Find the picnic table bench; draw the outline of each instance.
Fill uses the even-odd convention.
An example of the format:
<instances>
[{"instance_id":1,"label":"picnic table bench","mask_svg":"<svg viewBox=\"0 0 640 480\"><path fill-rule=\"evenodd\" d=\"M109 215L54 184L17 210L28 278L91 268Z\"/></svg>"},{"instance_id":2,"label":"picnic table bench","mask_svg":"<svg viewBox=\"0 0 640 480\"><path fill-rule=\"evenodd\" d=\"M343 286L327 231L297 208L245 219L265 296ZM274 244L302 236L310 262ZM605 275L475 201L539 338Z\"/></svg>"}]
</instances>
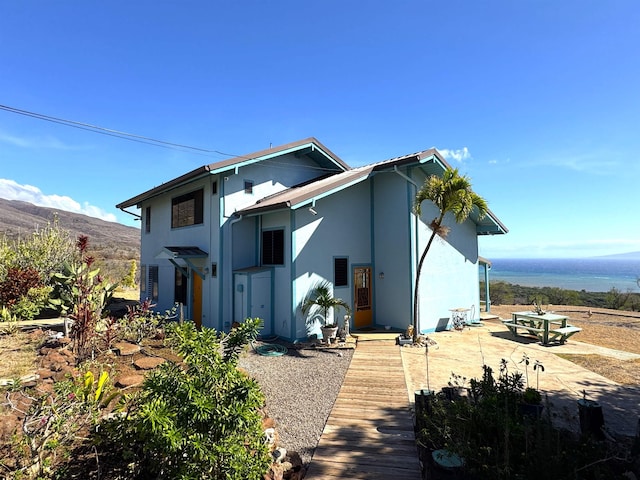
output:
<instances>
[{"instance_id":1,"label":"picnic table bench","mask_svg":"<svg viewBox=\"0 0 640 480\"><path fill-rule=\"evenodd\" d=\"M535 312L528 311L526 312L512 312L512 316L511 320L503 320L503 324L516 336L518 335L518 330L523 330L537 337L544 346L552 342L558 342L563 345L569 337L581 331L582 329L567 323L568 318L567 316L550 313L545 313L541 315Z\"/></svg>"}]
</instances>

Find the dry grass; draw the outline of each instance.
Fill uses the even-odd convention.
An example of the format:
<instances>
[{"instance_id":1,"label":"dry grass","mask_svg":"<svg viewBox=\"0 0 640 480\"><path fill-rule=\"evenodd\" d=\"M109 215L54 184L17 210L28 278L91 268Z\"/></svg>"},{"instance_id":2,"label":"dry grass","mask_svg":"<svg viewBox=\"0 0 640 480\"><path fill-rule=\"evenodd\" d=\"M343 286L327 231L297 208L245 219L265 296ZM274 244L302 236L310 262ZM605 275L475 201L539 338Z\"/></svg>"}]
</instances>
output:
<instances>
[{"instance_id":1,"label":"dry grass","mask_svg":"<svg viewBox=\"0 0 640 480\"><path fill-rule=\"evenodd\" d=\"M36 368L36 350L42 342L42 337L22 332L17 333L0 335L0 351L2 359L0 363L0 378L7 379L15 379L35 372Z\"/></svg>"},{"instance_id":2,"label":"dry grass","mask_svg":"<svg viewBox=\"0 0 640 480\"><path fill-rule=\"evenodd\" d=\"M571 324L579 327L583 330L571 338L573 340L632 353L640 354L640 312L623 312L614 310L596 309L591 310L585 307L556 306L552 309L557 313L562 313L569 316ZM557 354L557 355L622 385L638 385L640 377L640 360L621 360L606 356L596 355L577 355ZM498 315L503 319L510 318L511 312L525 310L530 306L516 305L491 306L491 313Z\"/></svg>"}]
</instances>

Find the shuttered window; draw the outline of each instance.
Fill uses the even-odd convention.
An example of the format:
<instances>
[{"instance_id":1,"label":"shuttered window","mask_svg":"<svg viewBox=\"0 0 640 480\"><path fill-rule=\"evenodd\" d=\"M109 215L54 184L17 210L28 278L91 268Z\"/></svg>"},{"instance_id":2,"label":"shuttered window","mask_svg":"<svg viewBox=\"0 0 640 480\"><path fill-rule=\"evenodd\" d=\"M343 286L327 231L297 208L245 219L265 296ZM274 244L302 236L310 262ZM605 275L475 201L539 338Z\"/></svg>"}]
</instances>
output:
<instances>
[{"instance_id":1,"label":"shuttered window","mask_svg":"<svg viewBox=\"0 0 640 480\"><path fill-rule=\"evenodd\" d=\"M154 266L149 266L148 293L148 297L153 301L158 301L159 280L159 276L158 265Z\"/></svg>"},{"instance_id":2,"label":"shuttered window","mask_svg":"<svg viewBox=\"0 0 640 480\"><path fill-rule=\"evenodd\" d=\"M344 286L348 286L348 259L345 257L335 257L334 260L334 287Z\"/></svg>"},{"instance_id":3,"label":"shuttered window","mask_svg":"<svg viewBox=\"0 0 640 480\"><path fill-rule=\"evenodd\" d=\"M284 265L284 232L283 228L278 230L268 230L262 232L262 265Z\"/></svg>"},{"instance_id":4,"label":"shuttered window","mask_svg":"<svg viewBox=\"0 0 640 480\"><path fill-rule=\"evenodd\" d=\"M202 189L172 199L172 208L171 227L176 228L194 225L203 223L203 190Z\"/></svg>"}]
</instances>

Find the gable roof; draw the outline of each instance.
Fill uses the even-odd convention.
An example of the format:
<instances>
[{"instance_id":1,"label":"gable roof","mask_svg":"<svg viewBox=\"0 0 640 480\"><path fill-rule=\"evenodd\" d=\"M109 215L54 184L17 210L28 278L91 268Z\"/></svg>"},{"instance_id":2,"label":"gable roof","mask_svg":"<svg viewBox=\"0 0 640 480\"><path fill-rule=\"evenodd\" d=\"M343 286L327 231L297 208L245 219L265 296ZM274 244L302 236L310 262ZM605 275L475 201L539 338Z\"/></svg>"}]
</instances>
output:
<instances>
[{"instance_id":1,"label":"gable roof","mask_svg":"<svg viewBox=\"0 0 640 480\"><path fill-rule=\"evenodd\" d=\"M236 170L244 166L292 153L298 155L305 155L311 158L326 170L341 172L351 169L349 166L314 137L310 137L305 139L279 146L232 158L202 166L183 175L160 185L118 204L116 208L123 209L137 205L142 202L188 183L201 177L212 174L217 174L232 170Z\"/></svg>"},{"instance_id":2,"label":"gable roof","mask_svg":"<svg viewBox=\"0 0 640 480\"><path fill-rule=\"evenodd\" d=\"M296 209L312 205L316 201L340 191L367 179L378 171L396 171L401 166L420 164L427 175L440 174L450 166L438 151L433 148L356 168L313 181L298 185L259 200L255 204L235 212L236 216L248 216L285 209ZM478 215L475 211L469 216L476 224L476 231L477 235L498 234L504 234L509 231L489 209L486 215L482 220L478 220Z\"/></svg>"}]
</instances>

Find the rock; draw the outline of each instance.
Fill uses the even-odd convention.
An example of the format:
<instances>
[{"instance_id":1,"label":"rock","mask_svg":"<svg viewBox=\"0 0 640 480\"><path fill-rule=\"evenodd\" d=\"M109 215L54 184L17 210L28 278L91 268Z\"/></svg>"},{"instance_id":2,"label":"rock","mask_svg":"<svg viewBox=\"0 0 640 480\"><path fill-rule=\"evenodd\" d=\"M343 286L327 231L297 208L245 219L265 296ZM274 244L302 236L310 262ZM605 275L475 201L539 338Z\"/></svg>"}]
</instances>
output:
<instances>
[{"instance_id":1,"label":"rock","mask_svg":"<svg viewBox=\"0 0 640 480\"><path fill-rule=\"evenodd\" d=\"M136 386L141 385L144 380L144 375L140 374L132 374L134 375L129 375L118 378L115 385L120 388L124 388Z\"/></svg>"},{"instance_id":2,"label":"rock","mask_svg":"<svg viewBox=\"0 0 640 480\"><path fill-rule=\"evenodd\" d=\"M151 370L155 368L166 361L164 358L156 357L143 357L138 359L134 362L134 366L138 369L143 370Z\"/></svg>"},{"instance_id":3,"label":"rock","mask_svg":"<svg viewBox=\"0 0 640 480\"><path fill-rule=\"evenodd\" d=\"M0 416L0 439L8 439L18 430L20 425L20 421L17 415L13 413L10 413Z\"/></svg>"},{"instance_id":4,"label":"rock","mask_svg":"<svg viewBox=\"0 0 640 480\"><path fill-rule=\"evenodd\" d=\"M262 419L262 428L265 430L269 428L275 428L276 424L274 419L270 417L266 417Z\"/></svg>"},{"instance_id":5,"label":"rock","mask_svg":"<svg viewBox=\"0 0 640 480\"><path fill-rule=\"evenodd\" d=\"M53 377L53 373L50 369L46 368L41 368L37 370L37 374L42 380L51 378Z\"/></svg>"},{"instance_id":6,"label":"rock","mask_svg":"<svg viewBox=\"0 0 640 480\"><path fill-rule=\"evenodd\" d=\"M119 355L124 356L130 356L140 352L141 350L139 345L126 342L121 342L113 345L113 348L117 351Z\"/></svg>"}]
</instances>

